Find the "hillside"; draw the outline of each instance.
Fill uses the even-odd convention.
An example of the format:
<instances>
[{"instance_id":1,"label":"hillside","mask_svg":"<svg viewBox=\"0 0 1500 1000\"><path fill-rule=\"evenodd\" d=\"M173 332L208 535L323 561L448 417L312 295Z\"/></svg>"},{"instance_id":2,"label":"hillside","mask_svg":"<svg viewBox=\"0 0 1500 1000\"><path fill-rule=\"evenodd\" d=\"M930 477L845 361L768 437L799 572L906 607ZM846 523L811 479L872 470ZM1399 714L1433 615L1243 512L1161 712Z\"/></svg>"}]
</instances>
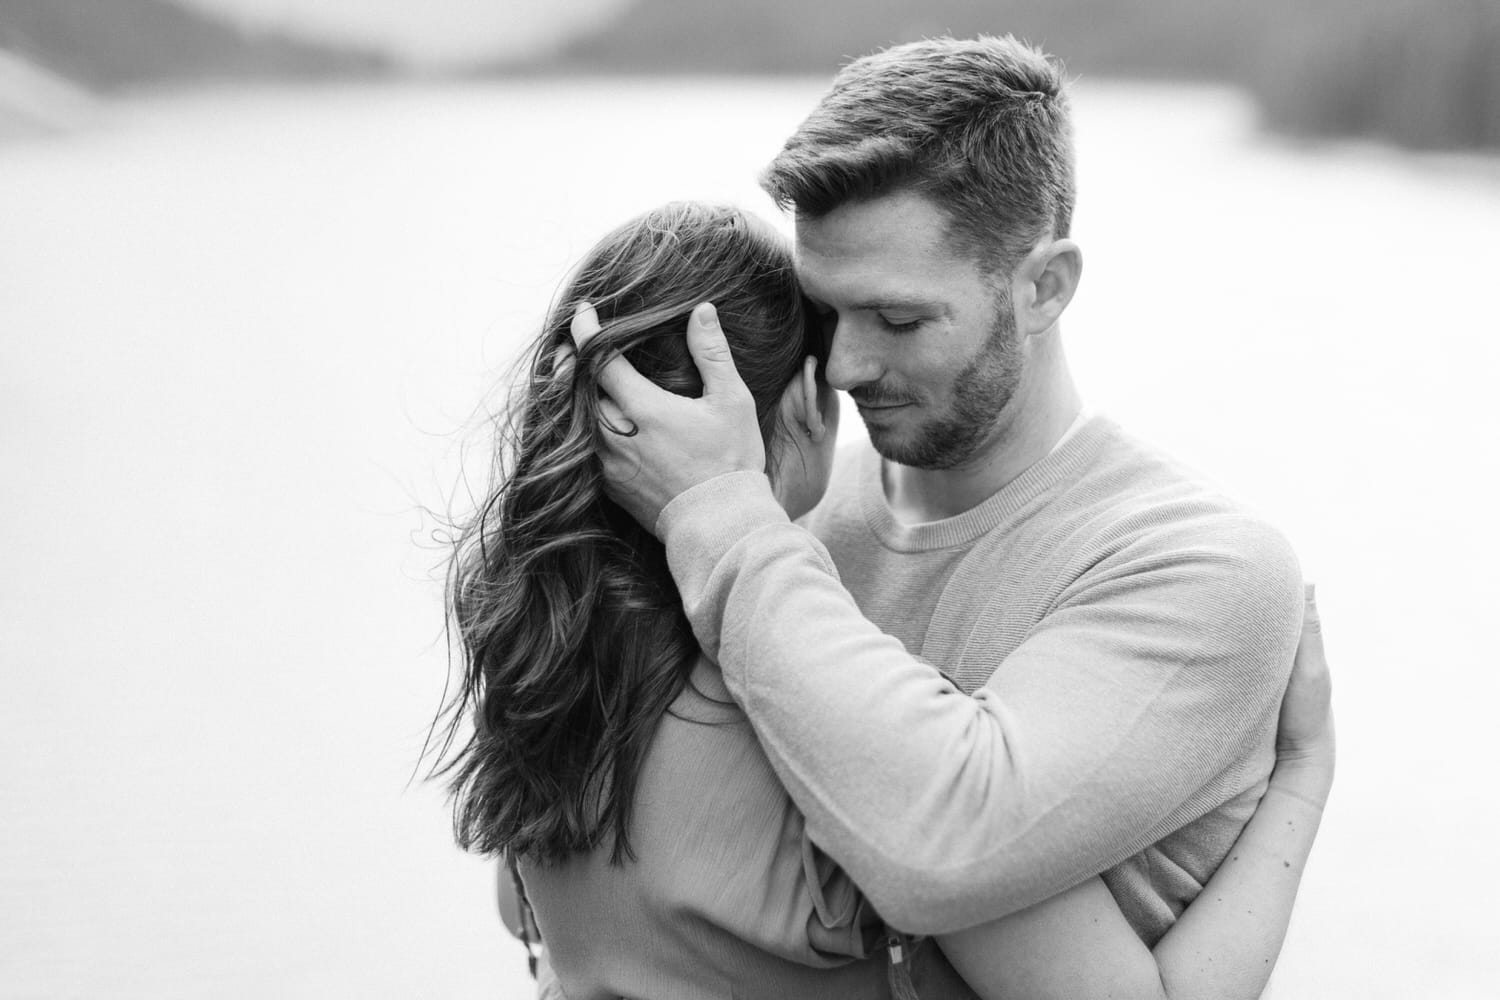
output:
<instances>
[{"instance_id":1,"label":"hillside","mask_svg":"<svg viewBox=\"0 0 1500 1000\"><path fill-rule=\"evenodd\" d=\"M1500 147L1500 0L1266 0L1025 0L765 0L743 5L704 4L695 0L639 0L623 14L566 47L555 58L501 67L506 72L691 72L695 73L828 72L851 56L898 41L939 34L1015 33L1063 57L1073 75L1193 79L1239 83L1258 95L1272 125L1297 133L1370 135L1417 147Z\"/></svg>"},{"instance_id":2,"label":"hillside","mask_svg":"<svg viewBox=\"0 0 1500 1000\"><path fill-rule=\"evenodd\" d=\"M0 0L0 48L70 79L98 89L111 89L149 82L232 78L365 76L388 73L392 67L384 56L299 40L272 32L248 30L164 0Z\"/></svg>"},{"instance_id":3,"label":"hillside","mask_svg":"<svg viewBox=\"0 0 1500 1000\"><path fill-rule=\"evenodd\" d=\"M1186 0L924 0L835 0L814 4L801 0L762 0L754 5L706 5L690 0L639 0L626 14L565 48L553 65L630 71L662 68L696 72L826 71L851 56L897 41L946 33L958 35L1011 32L1066 55L1070 64L1085 64L1094 72L1153 69L1166 72L1218 65L1236 49L1227 42L1252 26L1256 15L1242 4ZM1233 19L1207 31L1216 13Z\"/></svg>"}]
</instances>

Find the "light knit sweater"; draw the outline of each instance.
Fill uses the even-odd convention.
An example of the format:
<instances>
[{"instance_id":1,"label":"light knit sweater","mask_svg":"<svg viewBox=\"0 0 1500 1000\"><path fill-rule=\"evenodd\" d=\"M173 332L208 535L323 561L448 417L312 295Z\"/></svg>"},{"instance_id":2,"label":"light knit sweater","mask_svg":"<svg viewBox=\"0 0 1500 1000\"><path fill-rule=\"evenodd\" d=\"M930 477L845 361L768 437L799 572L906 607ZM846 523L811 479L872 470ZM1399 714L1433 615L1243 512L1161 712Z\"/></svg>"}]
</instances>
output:
<instances>
[{"instance_id":1,"label":"light knit sweater","mask_svg":"<svg viewBox=\"0 0 1500 1000\"><path fill-rule=\"evenodd\" d=\"M911 527L898 525L883 500L879 458L867 448L842 458L832 491L804 529L789 522L759 473L722 475L676 498L656 524L699 641L721 665L728 690L743 707L774 769L806 819L807 834L843 866L889 923L911 932L941 934L1014 912L1102 871L1127 918L1146 943L1157 942L1223 859L1262 794L1273 759L1275 718L1298 638L1303 604L1298 563L1281 535L1181 467L1098 417L982 505L949 520Z\"/></svg>"},{"instance_id":2,"label":"light knit sweater","mask_svg":"<svg viewBox=\"0 0 1500 1000\"><path fill-rule=\"evenodd\" d=\"M546 866L522 858L519 867L546 946L540 996L549 1000L615 1000L621 996L662 1000L879 1000L888 996L883 954L868 958L880 930L848 880L804 835L802 816L790 802L713 664L700 658L687 687L660 720L638 776L630 832L633 860L611 864L609 844ZM931 998L968 995L960 986L930 989Z\"/></svg>"},{"instance_id":3,"label":"light knit sweater","mask_svg":"<svg viewBox=\"0 0 1500 1000\"><path fill-rule=\"evenodd\" d=\"M548 866L521 858L519 868L546 946L539 971L540 1000L615 1000L621 996L665 1000L887 1000L891 996L881 923L842 871L806 837L803 818L779 783L742 712L733 704L717 667L700 657L689 684L658 723L639 773L629 834L634 859L612 865L608 844ZM926 941L913 952L909 970L921 1000L975 1000L975 995L934 945Z\"/></svg>"}]
</instances>

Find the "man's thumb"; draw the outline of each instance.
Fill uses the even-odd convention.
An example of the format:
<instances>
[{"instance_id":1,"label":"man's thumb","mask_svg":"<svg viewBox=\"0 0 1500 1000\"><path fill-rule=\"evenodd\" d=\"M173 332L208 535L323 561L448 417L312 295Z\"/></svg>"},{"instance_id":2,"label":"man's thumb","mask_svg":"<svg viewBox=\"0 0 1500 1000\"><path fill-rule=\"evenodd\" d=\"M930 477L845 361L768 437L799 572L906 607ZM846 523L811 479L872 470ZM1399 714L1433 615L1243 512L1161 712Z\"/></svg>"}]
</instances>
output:
<instances>
[{"instance_id":1,"label":"man's thumb","mask_svg":"<svg viewBox=\"0 0 1500 1000\"><path fill-rule=\"evenodd\" d=\"M695 307L690 316L687 328L687 344L704 384L704 397L736 390L749 394L736 368L726 339L713 304L705 302Z\"/></svg>"}]
</instances>

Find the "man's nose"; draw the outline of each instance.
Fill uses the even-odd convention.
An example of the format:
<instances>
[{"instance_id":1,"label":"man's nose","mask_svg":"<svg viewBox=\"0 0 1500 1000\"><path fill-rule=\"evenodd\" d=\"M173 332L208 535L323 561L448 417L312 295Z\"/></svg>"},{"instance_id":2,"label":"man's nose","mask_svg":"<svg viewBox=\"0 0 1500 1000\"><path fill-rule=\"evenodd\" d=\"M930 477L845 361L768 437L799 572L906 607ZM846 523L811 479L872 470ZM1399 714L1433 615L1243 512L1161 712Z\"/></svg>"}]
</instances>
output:
<instances>
[{"instance_id":1,"label":"man's nose","mask_svg":"<svg viewBox=\"0 0 1500 1000\"><path fill-rule=\"evenodd\" d=\"M867 345L850 323L841 321L834 327L829 336L828 358L825 373L828 383L836 389L847 391L879 379L881 370L879 358L869 350Z\"/></svg>"}]
</instances>

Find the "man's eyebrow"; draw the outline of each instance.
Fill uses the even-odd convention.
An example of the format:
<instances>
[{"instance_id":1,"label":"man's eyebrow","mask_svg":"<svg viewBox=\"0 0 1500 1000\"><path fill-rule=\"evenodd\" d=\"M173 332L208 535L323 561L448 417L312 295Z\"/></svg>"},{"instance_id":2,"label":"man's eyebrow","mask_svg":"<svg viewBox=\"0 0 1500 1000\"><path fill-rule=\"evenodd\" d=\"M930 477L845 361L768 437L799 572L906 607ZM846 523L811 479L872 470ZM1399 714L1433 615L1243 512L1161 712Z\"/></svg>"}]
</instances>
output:
<instances>
[{"instance_id":1,"label":"man's eyebrow","mask_svg":"<svg viewBox=\"0 0 1500 1000\"><path fill-rule=\"evenodd\" d=\"M853 303L852 308L858 310L878 311L895 310L911 310L926 311L937 307L938 303L932 300L918 297L886 297Z\"/></svg>"},{"instance_id":2,"label":"man's eyebrow","mask_svg":"<svg viewBox=\"0 0 1500 1000\"><path fill-rule=\"evenodd\" d=\"M850 303L846 308L850 310L867 311L897 311L901 310L932 311L945 311L944 305L940 301L914 296L887 296ZM821 312L831 311L834 307L819 297L809 292L804 287L803 294L815 309Z\"/></svg>"}]
</instances>

